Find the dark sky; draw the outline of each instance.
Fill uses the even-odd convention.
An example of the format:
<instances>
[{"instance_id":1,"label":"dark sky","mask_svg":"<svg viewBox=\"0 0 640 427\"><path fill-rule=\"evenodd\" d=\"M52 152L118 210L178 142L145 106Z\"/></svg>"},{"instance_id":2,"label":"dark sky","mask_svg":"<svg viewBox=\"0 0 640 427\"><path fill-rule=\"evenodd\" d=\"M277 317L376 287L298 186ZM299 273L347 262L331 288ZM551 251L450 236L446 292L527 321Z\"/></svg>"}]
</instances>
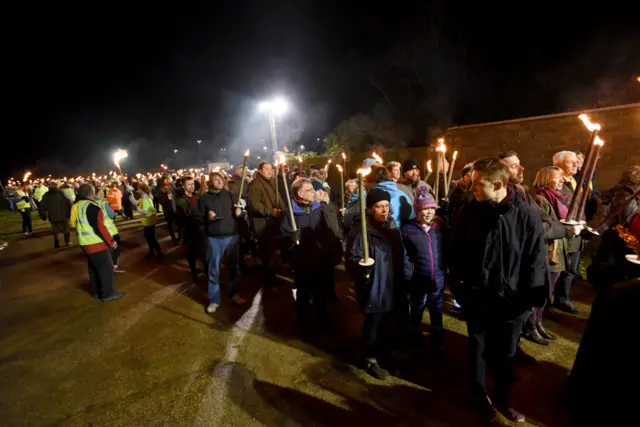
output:
<instances>
[{"instance_id":1,"label":"dark sky","mask_svg":"<svg viewBox=\"0 0 640 427\"><path fill-rule=\"evenodd\" d=\"M278 0L268 1L223 0L207 2L182 2L160 6L164 2L85 2L69 5L57 1L47 6L17 5L4 16L12 26L4 54L9 72L4 81L10 113L9 128L3 147L9 148L0 161L0 176L19 175L27 168L35 169L34 174L101 171L110 169L110 152L118 146L131 150L126 166L137 171L176 161L172 150L176 147L185 162L195 158L197 139L202 139L201 156L211 158L224 146L232 153L242 152L247 145L259 150L259 138L269 138L267 120L255 110L259 100L276 94L286 95L293 109L283 122L283 138L313 148L314 141L357 112L368 114L382 95L371 86L371 76L395 66L393 53L419 43L425 37L439 47L424 54L417 63L427 68L440 94L433 104L446 110L448 124L461 124L504 119L635 100L640 95L633 81L634 72L640 74L640 36L631 6L602 3L594 15L575 7L562 11L554 2L547 6L514 3L513 9L487 9L485 5L470 7L464 2L389 2Z\"/></svg>"}]
</instances>

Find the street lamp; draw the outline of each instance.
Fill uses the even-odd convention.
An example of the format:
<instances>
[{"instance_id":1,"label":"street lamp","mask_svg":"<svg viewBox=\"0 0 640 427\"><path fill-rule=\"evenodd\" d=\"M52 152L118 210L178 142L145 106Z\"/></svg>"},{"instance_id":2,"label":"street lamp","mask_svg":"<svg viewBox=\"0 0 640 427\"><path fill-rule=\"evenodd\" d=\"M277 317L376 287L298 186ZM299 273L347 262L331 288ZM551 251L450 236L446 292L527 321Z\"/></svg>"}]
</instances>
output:
<instances>
[{"instance_id":1,"label":"street lamp","mask_svg":"<svg viewBox=\"0 0 640 427\"><path fill-rule=\"evenodd\" d=\"M271 133L272 149L273 155L275 156L278 149L277 140L276 129L275 116L282 116L288 109L288 105L286 101L281 98L277 97L272 100L260 103L260 111L267 113L269 117L270 129Z\"/></svg>"},{"instance_id":2,"label":"street lamp","mask_svg":"<svg viewBox=\"0 0 640 427\"><path fill-rule=\"evenodd\" d=\"M300 151L304 151L305 148L304 145L301 145L300 147Z\"/></svg>"},{"instance_id":3,"label":"street lamp","mask_svg":"<svg viewBox=\"0 0 640 427\"><path fill-rule=\"evenodd\" d=\"M197 140L197 143L200 144L201 144L202 140Z\"/></svg>"},{"instance_id":4,"label":"street lamp","mask_svg":"<svg viewBox=\"0 0 640 427\"><path fill-rule=\"evenodd\" d=\"M177 154L178 153L178 149L174 149L174 153Z\"/></svg>"}]
</instances>

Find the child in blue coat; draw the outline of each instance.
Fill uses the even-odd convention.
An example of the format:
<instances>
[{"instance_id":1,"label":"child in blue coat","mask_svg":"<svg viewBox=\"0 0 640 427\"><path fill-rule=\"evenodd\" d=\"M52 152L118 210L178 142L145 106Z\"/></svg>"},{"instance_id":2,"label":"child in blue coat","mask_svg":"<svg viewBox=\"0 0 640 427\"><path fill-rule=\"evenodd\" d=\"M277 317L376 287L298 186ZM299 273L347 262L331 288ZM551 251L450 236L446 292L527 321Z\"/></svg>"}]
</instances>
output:
<instances>
[{"instance_id":1,"label":"child in blue coat","mask_svg":"<svg viewBox=\"0 0 640 427\"><path fill-rule=\"evenodd\" d=\"M403 225L401 229L404 243L409 259L413 265L413 274L409 285L410 303L410 330L421 340L421 327L424 310L428 307L431 323L430 338L432 349L442 350L444 345L443 308L443 303L446 269L445 243L447 239L448 232L447 225L443 222L436 220L435 215L437 205L433 197L429 192L427 187L419 187L416 191L414 206L416 217Z\"/></svg>"}]
</instances>

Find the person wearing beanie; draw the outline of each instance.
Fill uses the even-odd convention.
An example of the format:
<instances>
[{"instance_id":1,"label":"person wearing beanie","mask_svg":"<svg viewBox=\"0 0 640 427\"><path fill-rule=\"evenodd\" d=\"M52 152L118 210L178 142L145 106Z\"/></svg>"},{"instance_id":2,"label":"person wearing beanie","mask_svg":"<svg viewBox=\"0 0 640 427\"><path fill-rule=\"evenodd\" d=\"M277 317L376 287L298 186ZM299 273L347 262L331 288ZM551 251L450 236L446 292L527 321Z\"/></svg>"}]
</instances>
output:
<instances>
[{"instance_id":1,"label":"person wearing beanie","mask_svg":"<svg viewBox=\"0 0 640 427\"><path fill-rule=\"evenodd\" d=\"M418 161L414 158L409 158L402 163L402 176L398 179L397 184L399 189L410 197L412 205L415 197L418 187L426 187L430 193L432 188L425 182L420 179L421 175L421 170Z\"/></svg>"},{"instance_id":2,"label":"person wearing beanie","mask_svg":"<svg viewBox=\"0 0 640 427\"><path fill-rule=\"evenodd\" d=\"M432 351L441 351L444 347L443 304L446 270L447 251L450 233L449 228L446 223L435 216L437 205L427 186L417 188L414 206L416 217L402 226L401 230L404 244L410 261L413 265L413 273L408 288L409 292L410 310L409 326L417 348L422 350L422 322L424 310L428 308L431 326L429 335Z\"/></svg>"},{"instance_id":3,"label":"person wearing beanie","mask_svg":"<svg viewBox=\"0 0 640 427\"><path fill-rule=\"evenodd\" d=\"M364 314L363 339L366 353L365 367L368 373L376 378L383 380L389 377L389 373L386 368L393 367L390 355L401 339L403 313L407 311L405 292L405 282L411 278L412 267L405 250L400 232L390 215L391 202L391 194L379 188L373 187L367 192L366 199L367 214L366 219L366 229L368 252L374 263L370 266L363 266L360 262L363 258L362 228L358 216L347 240L345 259L345 270L354 278L357 301ZM400 325L400 329L389 331L388 324Z\"/></svg>"},{"instance_id":4,"label":"person wearing beanie","mask_svg":"<svg viewBox=\"0 0 640 427\"><path fill-rule=\"evenodd\" d=\"M399 228L402 223L413 218L414 214L412 204L408 195L399 189L398 185L390 178L389 173L386 167L379 165L375 165L371 168L371 172L365 177L365 187L368 191L373 188L381 189L389 193L390 197L390 202L391 208L390 215L396 223Z\"/></svg>"}]
</instances>

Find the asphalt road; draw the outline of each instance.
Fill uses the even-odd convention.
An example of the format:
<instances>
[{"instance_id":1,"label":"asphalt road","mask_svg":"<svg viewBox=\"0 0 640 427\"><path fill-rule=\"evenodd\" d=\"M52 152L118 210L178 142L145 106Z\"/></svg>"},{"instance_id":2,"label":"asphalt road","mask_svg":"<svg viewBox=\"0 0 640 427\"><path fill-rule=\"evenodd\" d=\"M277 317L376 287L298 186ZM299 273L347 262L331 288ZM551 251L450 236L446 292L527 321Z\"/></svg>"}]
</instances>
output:
<instances>
[{"instance_id":1,"label":"asphalt road","mask_svg":"<svg viewBox=\"0 0 640 427\"><path fill-rule=\"evenodd\" d=\"M135 224L120 226L123 243L122 266L128 272L115 278L116 288L127 292L125 298L105 303L92 299L88 293L86 261L78 246L54 250L51 238L41 231L34 238L13 240L0 257L0 424L10 426L326 426L476 426L466 395L465 324L448 314L445 318L447 350L443 358L427 354L399 354L400 377L384 383L367 376L355 364L361 354L358 340L362 322L347 275L337 269L339 304L331 306L334 328L329 332L300 333L295 329L294 294L287 269L280 270L282 296L278 298L261 291L259 275L243 275L239 293L250 301L246 308L236 308L226 299L214 317L205 313L206 279L192 285L182 247L174 247L162 229L159 234L167 257L163 260L147 260L142 230ZM577 349L593 295L586 286L576 286L574 302L585 311L578 317L555 313L547 325L561 338L546 348L525 341L523 348L532 359L518 367L519 383L515 391L516 406L532 419L532 425L567 426L571 420L557 404ZM445 310L449 313L451 304L448 296ZM425 339L429 315L425 315Z\"/></svg>"}]
</instances>

